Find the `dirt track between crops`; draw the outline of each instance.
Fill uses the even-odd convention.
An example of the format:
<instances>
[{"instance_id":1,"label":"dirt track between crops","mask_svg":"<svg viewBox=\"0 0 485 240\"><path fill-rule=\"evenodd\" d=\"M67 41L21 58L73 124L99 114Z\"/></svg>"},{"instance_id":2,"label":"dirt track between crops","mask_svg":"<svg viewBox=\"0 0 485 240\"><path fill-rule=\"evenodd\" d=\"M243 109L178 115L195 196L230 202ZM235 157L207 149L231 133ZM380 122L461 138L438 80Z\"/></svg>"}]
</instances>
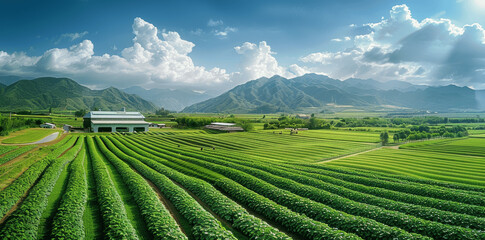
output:
<instances>
[{"instance_id":1,"label":"dirt track between crops","mask_svg":"<svg viewBox=\"0 0 485 240\"><path fill-rule=\"evenodd\" d=\"M318 164L325 163L337 160L346 158L355 156L366 153L370 152L384 148L395 149L399 149L399 145L395 146L383 146L375 148L360 152L348 155L346 155L339 157L331 159L325 160L319 162L315 162Z\"/></svg>"}]
</instances>

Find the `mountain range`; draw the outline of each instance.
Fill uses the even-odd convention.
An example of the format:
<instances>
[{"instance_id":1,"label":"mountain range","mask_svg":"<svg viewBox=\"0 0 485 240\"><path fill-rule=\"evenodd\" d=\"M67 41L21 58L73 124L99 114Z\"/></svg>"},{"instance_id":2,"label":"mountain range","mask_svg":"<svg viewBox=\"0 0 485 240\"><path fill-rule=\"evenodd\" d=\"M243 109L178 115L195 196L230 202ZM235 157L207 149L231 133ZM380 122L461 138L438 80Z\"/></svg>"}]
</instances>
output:
<instances>
[{"instance_id":1,"label":"mountain range","mask_svg":"<svg viewBox=\"0 0 485 240\"><path fill-rule=\"evenodd\" d=\"M217 97L195 104L184 109L183 112L245 113L264 113L301 111L306 108L323 108L330 105L339 105L363 107L386 106L417 109L418 110L451 111L477 110L485 106L480 98L484 92L473 90L467 87L459 87L454 85L430 87L422 85L414 85L410 83L401 81L380 82L370 79L366 80L360 79L350 79L343 81L316 74L307 74L302 76L290 79L279 76L274 76L270 78L265 77L242 84Z\"/></svg>"},{"instance_id":2,"label":"mountain range","mask_svg":"<svg viewBox=\"0 0 485 240\"><path fill-rule=\"evenodd\" d=\"M51 108L59 110L68 110L91 109L97 108L104 110L121 110L124 106L127 110L138 111L155 111L156 107L152 103L137 96L123 92L116 88L112 87L101 90L92 90L79 84L73 80L66 78L62 78L44 77L31 80L19 80L7 86L3 84L0 87L0 109L9 110L43 110Z\"/></svg>"},{"instance_id":3,"label":"mountain range","mask_svg":"<svg viewBox=\"0 0 485 240\"><path fill-rule=\"evenodd\" d=\"M139 87L132 87L121 90L112 87L101 90L92 90L79 84L72 79L47 77L30 80L21 80L15 76L0 76L0 110L45 110L51 108L59 110L99 109L106 110L121 110L124 106L128 110L147 112L153 112L160 107L171 110L183 110L183 112L236 113L313 112L338 107L366 109L387 108L407 108L417 110L442 111L472 111L485 109L485 90L474 90L467 87L459 87L454 85L442 86L433 86L415 85L407 82L399 81L380 82L370 79L359 79L353 78L342 81L322 75L312 74L307 74L302 76L289 79L279 76L265 77L247 82L232 89L216 97L209 98L214 95L187 90L153 89L149 90Z\"/></svg>"}]
</instances>

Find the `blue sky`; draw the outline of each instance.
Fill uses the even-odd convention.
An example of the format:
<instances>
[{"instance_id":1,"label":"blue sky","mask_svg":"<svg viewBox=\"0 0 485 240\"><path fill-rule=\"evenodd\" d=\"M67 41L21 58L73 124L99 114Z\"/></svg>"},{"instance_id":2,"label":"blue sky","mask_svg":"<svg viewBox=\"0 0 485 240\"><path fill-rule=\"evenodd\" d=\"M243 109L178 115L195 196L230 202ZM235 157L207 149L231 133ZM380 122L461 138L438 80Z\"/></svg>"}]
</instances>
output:
<instances>
[{"instance_id":1,"label":"blue sky","mask_svg":"<svg viewBox=\"0 0 485 240\"><path fill-rule=\"evenodd\" d=\"M291 77L310 72L325 74L342 80L349 77L372 78L383 81L400 80L423 84L454 84L481 88L485 87L485 70L480 32L485 24L485 5L480 0L402 1L383 0L367 1L347 0L333 1L85 1L1 1L0 6L0 75L19 75L30 77L50 75L70 77L85 85L95 88L110 86L123 87L138 85L148 88L157 87L179 88L188 86L198 90L213 88L225 89L255 78L276 74ZM432 44L424 50L419 44L426 32L433 34L426 42L440 43L447 54L433 52ZM384 22L390 22L392 9L396 6L395 16L404 12L408 18L386 29ZM478 55L464 55L460 40L479 49ZM153 43L142 39L141 32L150 30L147 36L154 33L159 39L154 40L159 47L152 49ZM389 37L391 28L404 29L402 34L397 32L395 38L376 38L379 32ZM413 57L404 55L414 50L419 54L424 52L436 57L423 56ZM475 24L473 34L464 34L465 25ZM356 42L369 34L373 34L372 43ZM448 63L458 67L456 71L444 72L439 69L446 68ZM477 46L462 38L474 34ZM450 29L448 22L457 28L457 33ZM428 17L436 22L425 21ZM477 61L467 62L471 57ZM133 31L139 31L141 35L136 35ZM140 47L135 47L137 40Z\"/></svg>"}]
</instances>

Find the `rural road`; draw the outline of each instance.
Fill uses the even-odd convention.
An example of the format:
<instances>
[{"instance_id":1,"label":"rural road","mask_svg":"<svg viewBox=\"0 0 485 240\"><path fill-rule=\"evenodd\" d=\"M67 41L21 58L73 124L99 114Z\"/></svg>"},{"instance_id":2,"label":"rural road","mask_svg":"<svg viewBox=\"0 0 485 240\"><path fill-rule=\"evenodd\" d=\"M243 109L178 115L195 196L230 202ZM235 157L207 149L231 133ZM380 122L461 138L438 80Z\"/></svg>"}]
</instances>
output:
<instances>
[{"instance_id":1,"label":"rural road","mask_svg":"<svg viewBox=\"0 0 485 240\"><path fill-rule=\"evenodd\" d=\"M38 141L30 143L25 144L25 145L38 144L46 143L54 140L58 137L59 133L60 132L57 132L53 133Z\"/></svg>"}]
</instances>

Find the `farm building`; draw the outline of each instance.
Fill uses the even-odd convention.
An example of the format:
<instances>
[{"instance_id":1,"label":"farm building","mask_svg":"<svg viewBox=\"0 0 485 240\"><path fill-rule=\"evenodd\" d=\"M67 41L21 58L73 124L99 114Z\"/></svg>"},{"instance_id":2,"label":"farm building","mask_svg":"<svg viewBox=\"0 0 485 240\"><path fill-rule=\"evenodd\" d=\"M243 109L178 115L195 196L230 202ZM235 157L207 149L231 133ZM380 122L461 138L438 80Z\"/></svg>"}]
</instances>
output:
<instances>
[{"instance_id":1,"label":"farm building","mask_svg":"<svg viewBox=\"0 0 485 240\"><path fill-rule=\"evenodd\" d=\"M310 116L305 114L298 114L297 113L296 118L305 119L310 119Z\"/></svg>"},{"instance_id":2,"label":"farm building","mask_svg":"<svg viewBox=\"0 0 485 240\"><path fill-rule=\"evenodd\" d=\"M141 132L148 131L149 123L145 121L145 117L141 113L137 112L115 111L91 111L83 117L84 121L83 126L87 131L94 132Z\"/></svg>"},{"instance_id":3,"label":"farm building","mask_svg":"<svg viewBox=\"0 0 485 240\"><path fill-rule=\"evenodd\" d=\"M214 122L209 125L206 125L205 128L208 129L221 131L228 132L237 132L244 131L244 129L240 127L235 126L235 123L228 123Z\"/></svg>"},{"instance_id":4,"label":"farm building","mask_svg":"<svg viewBox=\"0 0 485 240\"><path fill-rule=\"evenodd\" d=\"M40 124L40 127L43 128L49 128L53 129L56 128L56 125L51 123L43 123L45 124Z\"/></svg>"}]
</instances>

